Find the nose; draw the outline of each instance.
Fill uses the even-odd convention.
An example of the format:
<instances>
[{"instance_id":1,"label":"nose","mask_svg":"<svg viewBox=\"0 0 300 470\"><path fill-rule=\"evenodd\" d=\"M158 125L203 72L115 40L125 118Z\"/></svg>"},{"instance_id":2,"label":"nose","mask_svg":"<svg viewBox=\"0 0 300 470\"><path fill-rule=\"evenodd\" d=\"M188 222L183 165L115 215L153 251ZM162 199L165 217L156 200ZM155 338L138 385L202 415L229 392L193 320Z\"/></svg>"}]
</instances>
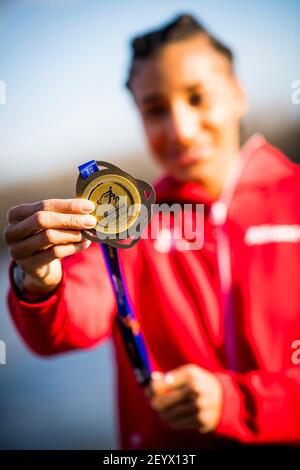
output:
<instances>
[{"instance_id":1,"label":"nose","mask_svg":"<svg viewBox=\"0 0 300 470\"><path fill-rule=\"evenodd\" d=\"M200 130L200 117L197 113L184 103L178 102L172 106L171 111L169 118L169 123L168 130L170 139L175 143L181 146L189 146L195 139Z\"/></svg>"}]
</instances>

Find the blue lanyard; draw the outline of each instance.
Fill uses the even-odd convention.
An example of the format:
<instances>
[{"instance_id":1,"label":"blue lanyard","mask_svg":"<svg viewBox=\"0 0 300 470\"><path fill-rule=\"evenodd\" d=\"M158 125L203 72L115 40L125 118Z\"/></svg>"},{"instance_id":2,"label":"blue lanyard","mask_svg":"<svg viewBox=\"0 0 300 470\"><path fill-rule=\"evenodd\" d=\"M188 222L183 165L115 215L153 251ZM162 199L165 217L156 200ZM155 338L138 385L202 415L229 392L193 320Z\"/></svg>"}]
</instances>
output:
<instances>
[{"instance_id":1,"label":"blue lanyard","mask_svg":"<svg viewBox=\"0 0 300 470\"><path fill-rule=\"evenodd\" d=\"M148 385L151 380L151 370L145 343L140 328L139 323L136 318L133 309L130 304L124 281L122 275L119 260L117 248L111 246L100 242L107 267L117 302L117 320L125 348L132 366L138 384L142 386ZM85 179L99 169L95 161L93 160L78 167L82 178Z\"/></svg>"}]
</instances>

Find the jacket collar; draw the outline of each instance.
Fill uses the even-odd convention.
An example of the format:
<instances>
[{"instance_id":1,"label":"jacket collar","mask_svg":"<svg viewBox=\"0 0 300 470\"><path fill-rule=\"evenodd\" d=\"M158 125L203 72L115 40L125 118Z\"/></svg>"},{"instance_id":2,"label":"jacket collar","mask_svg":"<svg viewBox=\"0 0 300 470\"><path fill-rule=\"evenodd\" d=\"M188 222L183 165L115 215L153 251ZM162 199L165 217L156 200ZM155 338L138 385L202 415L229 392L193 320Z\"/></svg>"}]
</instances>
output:
<instances>
[{"instance_id":1,"label":"jacket collar","mask_svg":"<svg viewBox=\"0 0 300 470\"><path fill-rule=\"evenodd\" d=\"M237 161L237 167L234 165L228 181L224 188L223 195L227 192L232 193L244 187L255 186L264 186L272 184L289 175L294 171L295 164L291 163L282 152L270 145L261 134L255 133L246 142L241 149ZM171 176L167 175L157 181L154 185L157 197L157 202L198 202L211 205L214 201L201 184L197 182L180 182L176 180Z\"/></svg>"}]
</instances>

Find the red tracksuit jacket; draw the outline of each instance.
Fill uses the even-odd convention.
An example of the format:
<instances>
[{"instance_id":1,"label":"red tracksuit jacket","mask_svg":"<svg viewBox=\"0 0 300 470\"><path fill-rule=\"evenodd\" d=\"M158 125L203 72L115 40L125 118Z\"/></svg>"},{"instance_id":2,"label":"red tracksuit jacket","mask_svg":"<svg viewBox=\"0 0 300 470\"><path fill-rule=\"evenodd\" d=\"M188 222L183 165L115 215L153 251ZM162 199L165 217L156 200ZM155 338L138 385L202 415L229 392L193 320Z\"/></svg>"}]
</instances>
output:
<instances>
[{"instance_id":1,"label":"red tracksuit jacket","mask_svg":"<svg viewBox=\"0 0 300 470\"><path fill-rule=\"evenodd\" d=\"M136 383L115 320L116 304L101 250L96 242L85 251L63 259L63 279L58 289L47 300L34 304L21 300L11 286L8 296L9 308L17 329L32 350L41 355L50 355L74 349L87 348L112 335L117 365L118 398L121 447L127 449L172 449L221 447L237 443L300 443L300 366L292 360L292 343L300 337L300 186L299 169L260 136L255 134L241 151L241 158L247 153L246 163L232 194L228 210L228 218L220 232L215 223L220 219L220 206L216 212L218 201L210 201L201 186L195 183L177 183L167 176L156 185L158 201L204 203L205 242L202 249L184 251L172 238L142 239L130 250L119 250L121 263L130 298L144 335L153 369L164 372L190 362L216 373L224 389L224 404L220 423L214 433L203 435L193 431L172 431L150 407L144 392ZM230 247L231 264L230 273L224 273L226 246ZM218 266L218 237L223 239L219 253L221 262ZM232 308L228 309L228 290ZM158 223L155 216L150 223Z\"/></svg>"}]
</instances>

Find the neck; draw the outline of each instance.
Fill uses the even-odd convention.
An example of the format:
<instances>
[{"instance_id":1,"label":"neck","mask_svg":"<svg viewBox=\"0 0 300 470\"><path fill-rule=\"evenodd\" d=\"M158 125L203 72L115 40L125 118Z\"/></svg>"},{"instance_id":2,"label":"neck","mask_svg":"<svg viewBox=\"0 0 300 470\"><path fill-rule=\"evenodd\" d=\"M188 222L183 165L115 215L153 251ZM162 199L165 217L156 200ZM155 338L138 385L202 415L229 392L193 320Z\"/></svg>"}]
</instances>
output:
<instances>
[{"instance_id":1,"label":"neck","mask_svg":"<svg viewBox=\"0 0 300 470\"><path fill-rule=\"evenodd\" d=\"M239 145L238 145L225 155L223 153L222 159L218 159L217 163L215 167L211 173L207 175L207 177L201 181L201 183L209 195L212 200L218 199L220 196L228 179L236 160L239 154Z\"/></svg>"}]
</instances>

